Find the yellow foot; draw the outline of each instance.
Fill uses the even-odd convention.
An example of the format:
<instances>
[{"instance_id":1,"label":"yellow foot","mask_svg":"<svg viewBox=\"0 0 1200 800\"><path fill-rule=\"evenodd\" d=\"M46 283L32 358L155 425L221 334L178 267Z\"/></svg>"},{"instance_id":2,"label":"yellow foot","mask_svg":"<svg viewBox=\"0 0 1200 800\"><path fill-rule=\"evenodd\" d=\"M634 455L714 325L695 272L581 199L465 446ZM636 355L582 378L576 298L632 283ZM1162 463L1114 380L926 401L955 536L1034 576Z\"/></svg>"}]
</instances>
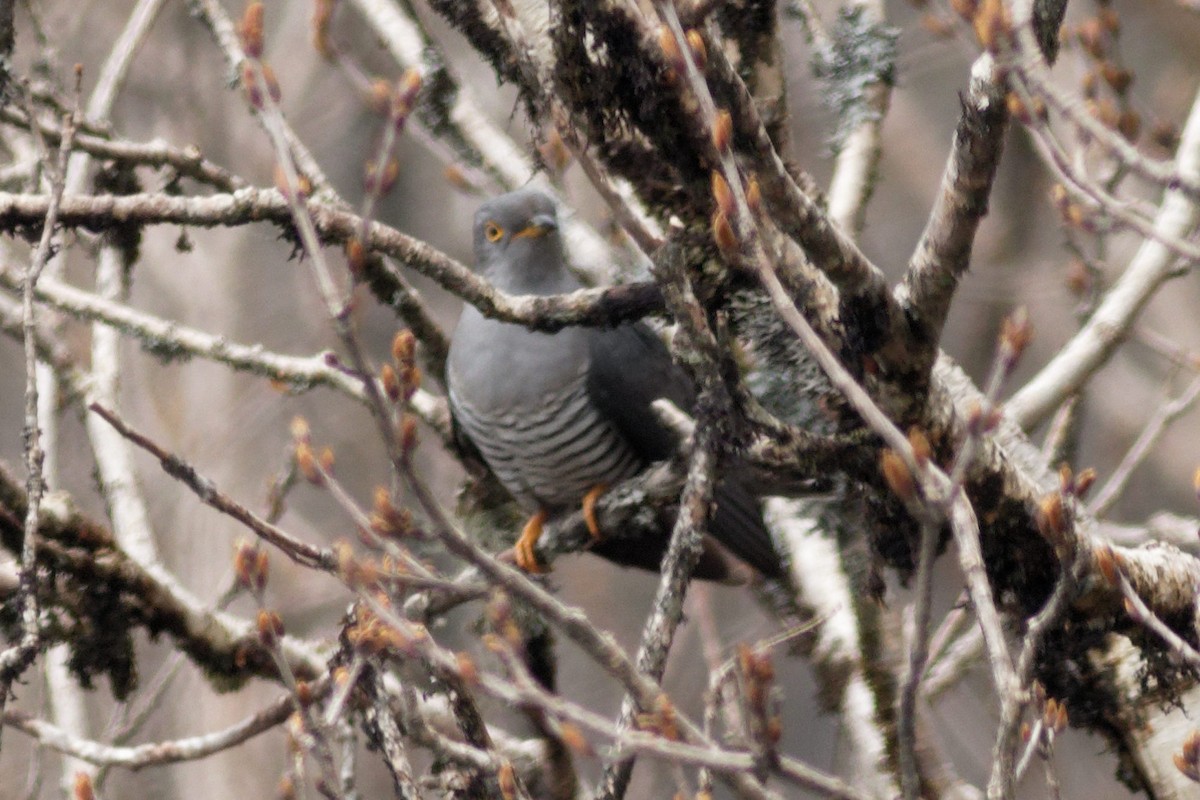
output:
<instances>
[{"instance_id":1,"label":"yellow foot","mask_svg":"<svg viewBox=\"0 0 1200 800\"><path fill-rule=\"evenodd\" d=\"M607 484L601 483L596 485L586 493L582 501L582 511L588 529L594 539L598 540L602 538L602 534L595 515L595 506L598 500L608 488Z\"/></svg>"},{"instance_id":2,"label":"yellow foot","mask_svg":"<svg viewBox=\"0 0 1200 800\"><path fill-rule=\"evenodd\" d=\"M550 571L539 563L535 554L534 548L542 532L542 528L547 516L546 511L542 510L532 516L525 525L519 538L514 546L514 555L517 566L524 571L533 574L541 574Z\"/></svg>"}]
</instances>

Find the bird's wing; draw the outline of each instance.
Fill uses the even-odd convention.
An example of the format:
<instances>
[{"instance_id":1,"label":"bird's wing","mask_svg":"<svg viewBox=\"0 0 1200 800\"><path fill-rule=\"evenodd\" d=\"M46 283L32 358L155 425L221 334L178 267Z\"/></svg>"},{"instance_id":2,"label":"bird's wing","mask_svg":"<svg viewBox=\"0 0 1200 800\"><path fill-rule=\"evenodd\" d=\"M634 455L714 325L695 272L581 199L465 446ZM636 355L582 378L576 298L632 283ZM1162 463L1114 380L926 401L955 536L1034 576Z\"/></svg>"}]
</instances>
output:
<instances>
[{"instance_id":1,"label":"bird's wing","mask_svg":"<svg viewBox=\"0 0 1200 800\"><path fill-rule=\"evenodd\" d=\"M687 375L671 358L666 346L648 326L639 323L622 325L614 329L594 330L590 342L587 390L596 406L620 431L646 462L667 459L677 450L676 437L651 408L653 401L662 398L670 400L690 415L695 397L692 385Z\"/></svg>"},{"instance_id":2,"label":"bird's wing","mask_svg":"<svg viewBox=\"0 0 1200 800\"><path fill-rule=\"evenodd\" d=\"M597 407L622 433L646 461L662 460L674 455L678 445L674 433L662 422L651 407L653 401L662 398L670 400L687 413L692 413L695 396L693 385L683 369L672 360L666 347L650 328L642 324L627 324L614 329L595 331L590 344L588 391ZM718 540L737 556L769 578L780 575L781 565L753 494L733 476L720 480L715 491L716 508L710 530ZM663 552L650 552L642 545L636 558L627 553L610 552L605 554L619 561L648 562L655 568Z\"/></svg>"}]
</instances>

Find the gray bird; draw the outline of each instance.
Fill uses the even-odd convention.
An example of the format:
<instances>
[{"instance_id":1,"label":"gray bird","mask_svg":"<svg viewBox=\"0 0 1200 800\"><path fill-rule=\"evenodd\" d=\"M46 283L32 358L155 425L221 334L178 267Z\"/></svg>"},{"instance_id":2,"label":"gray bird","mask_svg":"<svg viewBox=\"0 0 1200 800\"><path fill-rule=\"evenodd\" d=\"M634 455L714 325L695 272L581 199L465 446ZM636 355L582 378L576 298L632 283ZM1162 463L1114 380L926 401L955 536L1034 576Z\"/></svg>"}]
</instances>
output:
<instances>
[{"instance_id":1,"label":"gray bird","mask_svg":"<svg viewBox=\"0 0 1200 800\"><path fill-rule=\"evenodd\" d=\"M515 549L518 563L528 571L540 571L532 549L547 515L582 503L593 534L600 536L590 508L601 492L676 452L676 439L650 407L651 402L664 397L689 412L695 399L693 385L656 335L644 323L624 324L608 330L571 326L554 333L534 332L523 326L489 319L467 304L452 338L446 370L450 402L457 430L468 439L519 504L533 514ZM495 286L509 294L553 295L583 288L567 268L553 200L539 191L524 189L498 197L482 205L473 222L477 270ZM764 576L779 576L781 565L754 498L741 486L726 480L715 489L716 510L709 528L718 541ZM658 570L667 542L666 531L654 541L598 541L593 551L620 563ZM709 543L696 575L712 579L730 578L728 560Z\"/></svg>"}]
</instances>

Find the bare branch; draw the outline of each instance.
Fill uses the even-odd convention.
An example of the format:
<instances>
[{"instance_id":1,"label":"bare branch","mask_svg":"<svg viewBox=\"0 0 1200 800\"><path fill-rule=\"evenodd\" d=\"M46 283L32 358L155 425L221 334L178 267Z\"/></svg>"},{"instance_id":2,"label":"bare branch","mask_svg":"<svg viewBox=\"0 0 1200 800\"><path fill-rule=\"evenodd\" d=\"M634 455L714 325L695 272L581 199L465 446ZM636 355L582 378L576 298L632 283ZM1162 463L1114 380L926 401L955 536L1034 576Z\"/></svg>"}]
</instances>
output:
<instances>
[{"instance_id":1,"label":"bare branch","mask_svg":"<svg viewBox=\"0 0 1200 800\"><path fill-rule=\"evenodd\" d=\"M282 724L294 711L294 698L289 694L281 697L263 709L224 729L206 734L170 741L163 741L134 746L113 746L72 736L62 729L21 711L9 710L4 712L3 723L19 730L34 738L41 745L99 766L121 767L137 771L149 767L202 759L237 746ZM330 681L326 678L313 684L314 697L329 691Z\"/></svg>"},{"instance_id":2,"label":"bare branch","mask_svg":"<svg viewBox=\"0 0 1200 800\"><path fill-rule=\"evenodd\" d=\"M1141 246L1118 281L1114 284L1087 323L1055 356L1046 366L1006 403L1006 413L1023 428L1032 428L1047 416L1062 402L1087 382L1109 359L1126 337L1143 309L1163 283L1177 273L1177 257L1173 250L1156 239L1147 239ZM1166 189L1153 228L1168 238L1185 238L1192 234L1200 217L1200 202L1177 189ZM1176 172L1185 180L1200 181L1200 98L1199 94L1194 101L1177 150Z\"/></svg>"}]
</instances>

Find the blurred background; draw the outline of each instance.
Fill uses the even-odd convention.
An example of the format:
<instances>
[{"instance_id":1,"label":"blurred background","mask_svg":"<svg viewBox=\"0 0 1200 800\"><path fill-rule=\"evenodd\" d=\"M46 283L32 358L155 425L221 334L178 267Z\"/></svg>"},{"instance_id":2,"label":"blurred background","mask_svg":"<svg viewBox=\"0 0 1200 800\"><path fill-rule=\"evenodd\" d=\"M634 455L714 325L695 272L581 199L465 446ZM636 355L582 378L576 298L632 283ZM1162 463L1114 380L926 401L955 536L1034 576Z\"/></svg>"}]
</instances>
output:
<instances>
[{"instance_id":1,"label":"blurred background","mask_svg":"<svg viewBox=\"0 0 1200 800\"><path fill-rule=\"evenodd\" d=\"M121 395L125 417L253 508L264 507L269 483L290 457L289 421L298 413L310 420L315 440L336 452L338 475L363 503L387 476L385 457L365 409L325 388L291 396L263 381L202 360L162 363L129 341ZM302 355L338 348L309 271L266 224L231 230L148 228L134 272L130 305L189 326L282 353ZM1013 129L968 277L955 303L943 346L979 382L989 367L1000 320L1019 304L1027 307L1037 335L1011 387L1035 372L1076 330L1084 304L1070 285L1072 262L1050 193L1052 182L1020 129ZM899 30L897 83L884 127L879 182L861 241L864 252L893 278L901 274L923 227L938 185L977 45L960 24L949 39L930 29L929 17L949 10L889 1L886 19ZM123 138L197 146L206 157L260 186L272 186L273 155L210 35L182 2L165 3L116 103L112 126ZM280 76L285 114L345 198L356 204L362 196L362 169L383 128L343 73L319 57L311 45L310 3L267 2L265 56ZM1122 14L1121 57L1137 76L1133 99L1146 123L1180 124L1200 81L1200 15L1174 2L1114 3ZM1156 409L1191 379L1136 335L1094 382L1084 401L1077 467L1094 466L1104 480ZM151 459L138 455L139 474L164 562L192 592L212 601L231 580L233 543L248 535L230 520L202 506ZM31 0L18 8L16 62L22 75L42 74L69 86L71 66L82 63L85 96L134 4L126 0ZM401 177L376 216L469 265L471 216L481 200L444 179L445 161L417 136L405 135L399 146ZM104 788L105 796L177 798L270 796L287 757L282 737L274 732L208 760L134 773L115 771ZM776 626L743 590L695 585L665 683L688 710L698 713L708 673L705 652L728 658L733 643L767 637ZM549 583L629 648L635 647L657 580L583 554L558 561ZM1195 512L1191 479L1200 433L1200 411L1178 420L1137 473L1111 517L1135 523L1157 510ZM228 724L280 694L278 687L261 682L222 696L185 663L137 741L193 736ZM810 68L811 49L799 23L784 15L793 159L825 185L830 174L836 121ZM964 778L979 787L986 782L997 715L987 675L969 677L934 707L935 735ZM274 557L268 598L294 634L320 639L332 636L351 598L337 583ZM777 660L785 701L785 750L831 772L839 770L839 720L822 713L803 659ZM519 142L530 141L527 119L513 92L435 15L416 2L417 11L454 59L452 69L503 129ZM1065 797L1126 797L1104 742L1073 730L1062 738L1055 761ZM1166 337L1188 353L1200 353L1200 286L1190 273L1173 282L1148 308L1137 331ZM10 729L0 753L0 798L57 796L58 758ZM84 511L105 518L78 409L66 409L60 424L61 485ZM0 456L15 469L22 463L22 343L0 340ZM346 516L320 491L303 485L291 494L281 525L301 538L322 544L354 534ZM563 693L606 713L616 713L621 695L588 661L563 643L559 675ZM333 26L339 43L384 78L398 77L383 48L347 8ZM399 321L363 291L355 316L374 357L384 359ZM419 467L451 507L463 473L427 432ZM603 230L607 215L576 166L565 173L565 192L571 206ZM668 797L675 788L671 772L643 758L629 797ZM139 665L143 686L172 666L170 643L140 641ZM412 280L449 331L458 313L458 301L413 273ZM1104 279L1118 275L1140 242L1132 235L1107 238ZM115 704L102 684L87 696L92 737L102 738ZM364 757L363 797L389 796L389 780L376 760ZM83 248L72 248L65 279L91 287L94 266ZM44 683L31 671L15 702L36 714L45 707ZM467 645L478 608L467 608L439 634ZM1068 50L1054 70L1064 86L1077 86L1086 67ZM943 562L937 608L944 611L958 594L958 575ZM86 359L87 326L67 321L67 336ZM886 596L895 615L910 595L894 584ZM1022 797L1044 796L1039 775L1025 780ZM1067 24L1096 10L1089 2L1070 9ZM232 610L251 616L253 605L243 598ZM225 3L235 18L242 6Z\"/></svg>"}]
</instances>

